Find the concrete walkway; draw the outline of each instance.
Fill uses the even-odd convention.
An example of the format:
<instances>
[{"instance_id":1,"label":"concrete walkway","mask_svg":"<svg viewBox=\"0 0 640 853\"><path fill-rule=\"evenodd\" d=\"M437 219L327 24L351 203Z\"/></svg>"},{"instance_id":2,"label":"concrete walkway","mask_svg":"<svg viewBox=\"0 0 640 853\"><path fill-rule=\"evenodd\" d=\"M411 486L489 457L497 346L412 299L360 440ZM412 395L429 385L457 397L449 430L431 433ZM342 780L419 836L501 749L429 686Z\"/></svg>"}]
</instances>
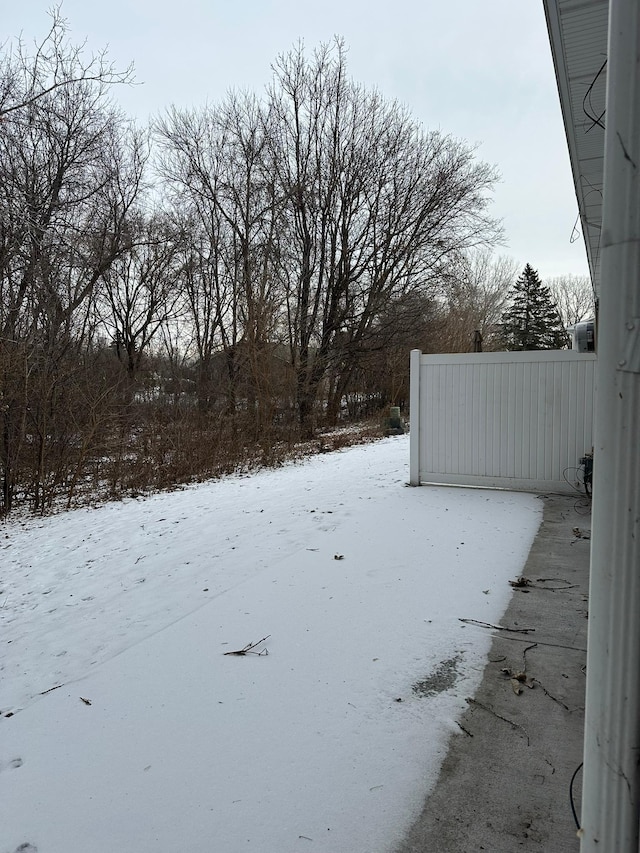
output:
<instances>
[{"instance_id":1,"label":"concrete walkway","mask_svg":"<svg viewBox=\"0 0 640 853\"><path fill-rule=\"evenodd\" d=\"M482 683L461 722L461 732L453 736L436 786L397 853L470 853L474 851L509 853L523 849L543 853L575 853L580 849L570 802L570 782L582 759L586 650L590 518L585 500L576 497L546 496L544 518L522 575L529 581L515 590L501 625L532 632L496 631ZM579 771L573 786L573 799L579 815L582 775ZM486 631L482 626L469 625L469 630ZM511 675L524 679L512 681Z\"/></svg>"}]
</instances>

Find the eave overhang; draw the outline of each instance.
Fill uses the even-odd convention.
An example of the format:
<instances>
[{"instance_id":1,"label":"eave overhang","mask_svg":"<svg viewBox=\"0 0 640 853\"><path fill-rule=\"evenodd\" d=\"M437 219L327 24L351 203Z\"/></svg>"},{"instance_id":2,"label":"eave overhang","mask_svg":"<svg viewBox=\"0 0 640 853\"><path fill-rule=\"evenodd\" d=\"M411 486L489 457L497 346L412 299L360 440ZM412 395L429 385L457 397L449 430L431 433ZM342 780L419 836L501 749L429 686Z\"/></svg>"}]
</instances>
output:
<instances>
[{"instance_id":1,"label":"eave overhang","mask_svg":"<svg viewBox=\"0 0 640 853\"><path fill-rule=\"evenodd\" d=\"M609 0L543 0L561 107L571 164L580 220L594 289L597 296L600 285L600 241L602 218L604 155L604 129L606 121L606 74Z\"/></svg>"}]
</instances>

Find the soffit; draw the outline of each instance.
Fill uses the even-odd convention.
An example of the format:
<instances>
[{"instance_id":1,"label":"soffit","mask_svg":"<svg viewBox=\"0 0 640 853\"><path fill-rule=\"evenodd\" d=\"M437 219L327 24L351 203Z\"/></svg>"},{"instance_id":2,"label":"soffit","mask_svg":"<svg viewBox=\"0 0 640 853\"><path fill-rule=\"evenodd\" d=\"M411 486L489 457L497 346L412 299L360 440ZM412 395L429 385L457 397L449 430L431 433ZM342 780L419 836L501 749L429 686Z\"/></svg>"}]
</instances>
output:
<instances>
[{"instance_id":1,"label":"soffit","mask_svg":"<svg viewBox=\"0 0 640 853\"><path fill-rule=\"evenodd\" d=\"M609 0L543 0L547 23L579 212L594 289L599 293L600 247L604 161L604 127L606 123L606 71Z\"/></svg>"}]
</instances>

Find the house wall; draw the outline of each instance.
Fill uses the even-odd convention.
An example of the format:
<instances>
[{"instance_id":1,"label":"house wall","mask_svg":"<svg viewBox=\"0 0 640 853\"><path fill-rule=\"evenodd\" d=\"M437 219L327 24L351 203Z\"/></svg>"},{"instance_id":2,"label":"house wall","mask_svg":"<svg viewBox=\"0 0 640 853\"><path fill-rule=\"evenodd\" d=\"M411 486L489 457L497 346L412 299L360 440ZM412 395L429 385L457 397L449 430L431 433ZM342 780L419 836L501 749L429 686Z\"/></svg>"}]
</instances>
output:
<instances>
[{"instance_id":1,"label":"house wall","mask_svg":"<svg viewBox=\"0 0 640 853\"><path fill-rule=\"evenodd\" d=\"M410 484L435 483L496 487L521 490L571 492L580 458L593 448L593 410L596 355L567 351L552 351L425 355L416 349L411 353L410 448Z\"/></svg>"}]
</instances>

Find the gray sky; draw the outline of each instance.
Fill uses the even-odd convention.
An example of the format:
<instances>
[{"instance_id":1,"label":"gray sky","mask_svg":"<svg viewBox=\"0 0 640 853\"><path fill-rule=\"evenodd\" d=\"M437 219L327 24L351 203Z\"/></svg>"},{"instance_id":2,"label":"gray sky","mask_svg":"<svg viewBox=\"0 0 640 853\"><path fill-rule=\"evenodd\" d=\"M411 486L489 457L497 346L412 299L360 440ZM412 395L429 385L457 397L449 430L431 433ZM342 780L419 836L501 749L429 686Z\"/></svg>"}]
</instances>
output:
<instances>
[{"instance_id":1,"label":"gray sky","mask_svg":"<svg viewBox=\"0 0 640 853\"><path fill-rule=\"evenodd\" d=\"M568 273L586 274L588 270L582 236L570 243L577 208L541 0L394 0L325 0L321 3L296 0L110 0L99 4L86 0L64 0L62 12L69 22L74 43L86 38L88 51L108 46L110 58L121 68L134 61L138 86L119 89L115 95L126 112L143 120L172 104L186 107L218 102L231 87L261 92L271 78L271 62L301 39L309 49L338 35L345 39L351 76L359 82L405 104L416 119L426 126L478 144L478 157L498 167L503 179L496 190L492 213L503 220L507 242L503 252L537 269L543 279ZM0 20L0 41L22 34L26 42L44 34L49 23L46 0L6 4Z\"/></svg>"}]
</instances>

